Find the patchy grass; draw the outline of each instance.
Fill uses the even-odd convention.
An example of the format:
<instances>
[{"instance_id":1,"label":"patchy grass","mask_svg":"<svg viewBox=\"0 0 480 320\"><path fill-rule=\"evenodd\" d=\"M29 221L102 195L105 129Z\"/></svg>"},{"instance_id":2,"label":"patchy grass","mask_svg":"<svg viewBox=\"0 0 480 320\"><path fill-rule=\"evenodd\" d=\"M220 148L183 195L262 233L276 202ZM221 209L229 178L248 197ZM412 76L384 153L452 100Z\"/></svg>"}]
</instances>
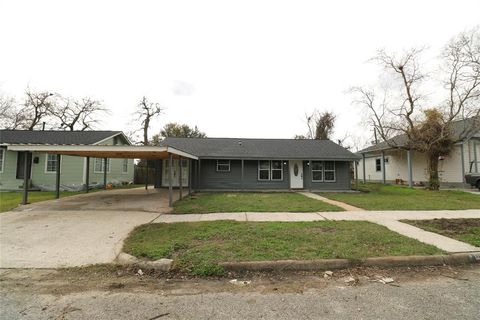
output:
<instances>
[{"instance_id":1,"label":"patchy grass","mask_svg":"<svg viewBox=\"0 0 480 320\"><path fill-rule=\"evenodd\" d=\"M368 183L366 184L361 184L359 188L362 192L358 193L321 193L322 196L347 203L351 205L370 210L443 210L480 209L480 196L460 191L448 190L432 191L424 189L410 188L405 186Z\"/></svg>"},{"instance_id":2,"label":"patchy grass","mask_svg":"<svg viewBox=\"0 0 480 320\"><path fill-rule=\"evenodd\" d=\"M23 194L21 191L15 191L13 192L0 192L0 212L3 212L11 210L17 207L21 203ZM47 191L31 191L28 195L28 202L33 203L42 201L55 199L55 192ZM61 198L85 193L85 191L72 192L70 191L63 191L59 194ZM143 186L141 185L126 185L124 186L115 187L113 190L120 189L135 188ZM103 189L93 189L88 192L106 191Z\"/></svg>"},{"instance_id":3,"label":"patchy grass","mask_svg":"<svg viewBox=\"0 0 480 320\"><path fill-rule=\"evenodd\" d=\"M179 201L174 204L174 213L203 213L226 212L305 212L328 211L341 211L344 209L313 199L309 198L297 193L282 193L278 192L270 193L258 193L246 192L242 193L234 192L227 192L225 193L198 193Z\"/></svg>"},{"instance_id":4,"label":"patchy grass","mask_svg":"<svg viewBox=\"0 0 480 320\"><path fill-rule=\"evenodd\" d=\"M480 219L434 219L432 220L405 220L401 221L428 231L436 233L452 238L465 242L477 247L480 247Z\"/></svg>"},{"instance_id":5,"label":"patchy grass","mask_svg":"<svg viewBox=\"0 0 480 320\"><path fill-rule=\"evenodd\" d=\"M135 256L151 259L168 258L174 259L174 265L181 270L198 275L221 275L225 271L217 264L221 262L251 261L295 259L345 258L354 260L369 257L384 256L440 254L444 252L434 247L395 233L382 226L367 222L353 221L286 222L255 222L212 221L204 222L161 224L148 224L136 227L124 243L124 251Z\"/></svg>"}]
</instances>

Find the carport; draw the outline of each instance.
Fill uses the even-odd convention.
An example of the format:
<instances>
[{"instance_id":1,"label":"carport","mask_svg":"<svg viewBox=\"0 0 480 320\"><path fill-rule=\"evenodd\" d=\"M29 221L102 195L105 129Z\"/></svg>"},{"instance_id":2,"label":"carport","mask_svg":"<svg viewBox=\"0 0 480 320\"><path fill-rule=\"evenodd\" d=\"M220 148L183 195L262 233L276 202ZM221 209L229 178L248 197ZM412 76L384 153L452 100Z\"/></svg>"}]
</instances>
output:
<instances>
[{"instance_id":1,"label":"carport","mask_svg":"<svg viewBox=\"0 0 480 320\"><path fill-rule=\"evenodd\" d=\"M101 145L27 145L11 145L7 146L7 150L23 152L28 156L24 157L25 165L24 184L22 204L28 204L28 173L27 175L29 154L33 152L43 152L57 155L57 164L55 190L56 198L60 198L60 190L61 172L60 167L62 155L86 157L86 193L89 189L89 169L90 157L105 159L104 164L104 183L105 189L107 184L107 158L135 159L156 160L168 159L169 173L168 179L169 183L169 206L173 205L173 159L188 159L189 163L188 168L189 182L192 174L192 160L199 160L196 156L168 146L149 146ZM180 171L179 195L182 200L182 169ZM191 183L188 183L189 191L191 193Z\"/></svg>"}]
</instances>

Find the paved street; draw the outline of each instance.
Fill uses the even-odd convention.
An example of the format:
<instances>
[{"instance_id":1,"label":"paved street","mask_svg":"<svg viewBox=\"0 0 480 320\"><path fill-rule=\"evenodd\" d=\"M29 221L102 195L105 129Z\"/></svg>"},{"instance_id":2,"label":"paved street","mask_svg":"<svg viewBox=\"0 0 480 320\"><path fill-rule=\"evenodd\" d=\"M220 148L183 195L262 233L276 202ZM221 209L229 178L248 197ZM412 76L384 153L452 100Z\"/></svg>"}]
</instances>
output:
<instances>
[{"instance_id":1,"label":"paved street","mask_svg":"<svg viewBox=\"0 0 480 320\"><path fill-rule=\"evenodd\" d=\"M480 308L480 267L468 267L456 271L445 267L418 272L406 271L402 274L395 274L396 271L374 270L369 278L352 270L355 277L360 279L357 285L352 286L345 283L346 274L326 280L322 275L285 276L282 280L266 278L248 278L253 281L248 286L238 287L228 283L228 279L171 281L150 279L114 279L112 283L101 279L90 289L77 288L82 278L67 284L60 280L46 280L47 276L38 276L38 283L32 282L21 274L2 278L0 297L2 319L209 319L436 319L477 319ZM396 280L391 286L372 281L374 273L390 276ZM137 281L136 285L130 286L129 281Z\"/></svg>"}]
</instances>

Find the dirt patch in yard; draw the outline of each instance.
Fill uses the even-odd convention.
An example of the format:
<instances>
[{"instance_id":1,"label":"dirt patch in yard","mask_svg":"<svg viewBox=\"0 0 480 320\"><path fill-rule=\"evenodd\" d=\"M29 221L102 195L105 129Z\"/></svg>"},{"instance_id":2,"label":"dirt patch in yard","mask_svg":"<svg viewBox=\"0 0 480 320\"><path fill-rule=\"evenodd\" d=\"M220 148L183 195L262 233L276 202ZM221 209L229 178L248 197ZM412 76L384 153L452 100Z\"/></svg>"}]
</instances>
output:
<instances>
[{"instance_id":1,"label":"dirt patch in yard","mask_svg":"<svg viewBox=\"0 0 480 320\"><path fill-rule=\"evenodd\" d=\"M401 221L428 231L437 233L449 237L466 242L475 246L480 247L480 219L442 219L420 220L405 220Z\"/></svg>"}]
</instances>

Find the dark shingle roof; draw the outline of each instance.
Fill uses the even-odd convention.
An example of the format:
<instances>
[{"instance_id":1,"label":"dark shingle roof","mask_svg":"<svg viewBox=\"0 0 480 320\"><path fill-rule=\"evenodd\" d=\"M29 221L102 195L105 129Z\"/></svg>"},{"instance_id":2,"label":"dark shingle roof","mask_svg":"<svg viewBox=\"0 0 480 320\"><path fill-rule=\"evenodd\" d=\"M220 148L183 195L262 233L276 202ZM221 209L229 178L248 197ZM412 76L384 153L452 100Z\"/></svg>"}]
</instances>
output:
<instances>
[{"instance_id":1,"label":"dark shingle roof","mask_svg":"<svg viewBox=\"0 0 480 320\"><path fill-rule=\"evenodd\" d=\"M169 137L162 141L161 146L170 146L197 156L201 158L248 159L280 159L284 160L295 159L299 159L312 160L319 159L355 160L359 157L346 149L329 140L308 140L286 139L255 139L233 138L185 138Z\"/></svg>"},{"instance_id":2,"label":"dark shingle roof","mask_svg":"<svg viewBox=\"0 0 480 320\"><path fill-rule=\"evenodd\" d=\"M97 143L105 139L123 133L119 131L42 131L13 130L0 130L0 144L41 144L64 145L88 145Z\"/></svg>"},{"instance_id":3,"label":"dark shingle roof","mask_svg":"<svg viewBox=\"0 0 480 320\"><path fill-rule=\"evenodd\" d=\"M459 141L469 137L480 136L480 118L467 118L469 119L459 120L452 123L452 129L453 137L454 141ZM379 143L371 146L359 151L360 154L384 150L391 149L391 146L402 147L406 146L408 141L406 134L401 134L390 139L388 143L385 141Z\"/></svg>"}]
</instances>

